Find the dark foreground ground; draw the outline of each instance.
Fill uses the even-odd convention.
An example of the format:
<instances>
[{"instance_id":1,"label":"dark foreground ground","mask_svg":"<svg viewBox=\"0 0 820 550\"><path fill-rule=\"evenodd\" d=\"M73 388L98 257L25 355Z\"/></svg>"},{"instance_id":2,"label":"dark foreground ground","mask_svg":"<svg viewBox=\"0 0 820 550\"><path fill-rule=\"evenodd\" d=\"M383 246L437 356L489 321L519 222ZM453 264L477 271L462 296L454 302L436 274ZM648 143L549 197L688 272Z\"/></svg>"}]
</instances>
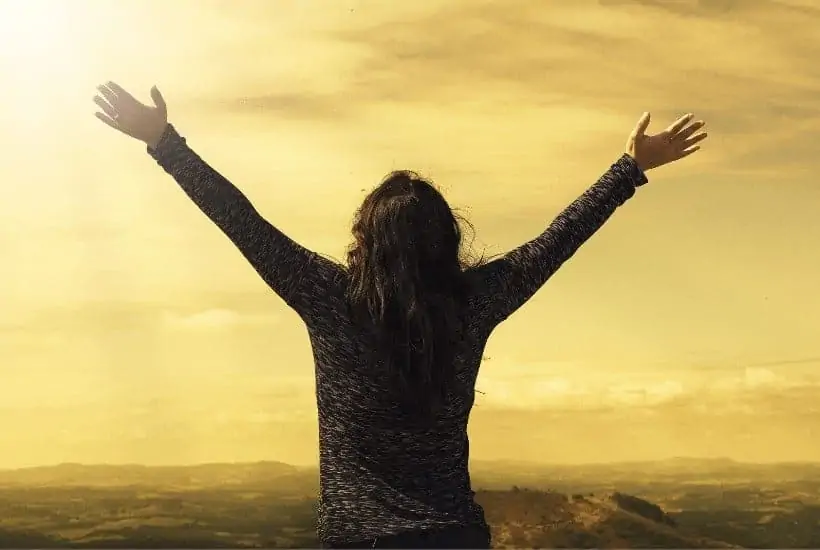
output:
<instances>
[{"instance_id":1,"label":"dark foreground ground","mask_svg":"<svg viewBox=\"0 0 820 550\"><path fill-rule=\"evenodd\" d=\"M645 464L569 467L495 463L474 465L476 488L492 525L496 547L696 548L741 546L751 548L820 548L820 466L805 464L759 466L720 461L679 460ZM316 472L279 463L267 463L163 468L63 465L53 467L0 472L0 547L162 548L314 547Z\"/></svg>"}]
</instances>

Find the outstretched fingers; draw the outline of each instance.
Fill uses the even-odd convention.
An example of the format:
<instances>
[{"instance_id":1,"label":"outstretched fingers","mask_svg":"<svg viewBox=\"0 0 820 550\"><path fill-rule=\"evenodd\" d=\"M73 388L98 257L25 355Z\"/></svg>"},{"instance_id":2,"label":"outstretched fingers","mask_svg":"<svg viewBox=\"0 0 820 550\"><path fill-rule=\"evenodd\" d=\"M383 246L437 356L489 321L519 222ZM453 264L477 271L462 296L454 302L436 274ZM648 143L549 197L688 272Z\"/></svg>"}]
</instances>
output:
<instances>
[{"instance_id":1,"label":"outstretched fingers","mask_svg":"<svg viewBox=\"0 0 820 550\"><path fill-rule=\"evenodd\" d=\"M700 150L701 146L697 144L701 142L707 137L707 132L702 132L684 140L678 141L679 147L677 157L679 159L686 157Z\"/></svg>"},{"instance_id":2,"label":"outstretched fingers","mask_svg":"<svg viewBox=\"0 0 820 550\"><path fill-rule=\"evenodd\" d=\"M694 115L692 113L688 113L675 121L664 131L671 135L675 135L679 132L690 122Z\"/></svg>"},{"instance_id":3,"label":"outstretched fingers","mask_svg":"<svg viewBox=\"0 0 820 550\"><path fill-rule=\"evenodd\" d=\"M708 134L705 132L703 132L692 136L685 139L681 142L681 148L686 150L692 147L706 138Z\"/></svg>"},{"instance_id":4,"label":"outstretched fingers","mask_svg":"<svg viewBox=\"0 0 820 550\"><path fill-rule=\"evenodd\" d=\"M95 95L94 100L95 104L100 108L105 115L112 119L116 119L117 115L116 109L105 99L99 95Z\"/></svg>"},{"instance_id":5,"label":"outstretched fingers","mask_svg":"<svg viewBox=\"0 0 820 550\"><path fill-rule=\"evenodd\" d=\"M96 112L94 116L104 123L112 128L117 130L122 131L115 120L111 117L106 114L100 112Z\"/></svg>"},{"instance_id":6,"label":"outstretched fingers","mask_svg":"<svg viewBox=\"0 0 820 550\"><path fill-rule=\"evenodd\" d=\"M118 103L118 97L111 89L104 85L98 85L97 89L99 93L107 102L113 106Z\"/></svg>"},{"instance_id":7,"label":"outstretched fingers","mask_svg":"<svg viewBox=\"0 0 820 550\"><path fill-rule=\"evenodd\" d=\"M675 156L679 159L686 157L700 150L699 143L706 139L707 133L702 131L705 126L705 121L699 120L690 124L693 117L691 113L680 118L667 128L670 143L676 152Z\"/></svg>"},{"instance_id":8,"label":"outstretched fingers","mask_svg":"<svg viewBox=\"0 0 820 550\"><path fill-rule=\"evenodd\" d=\"M681 159L686 157L700 150L700 146L695 146L684 150L679 154L678 159Z\"/></svg>"},{"instance_id":9,"label":"outstretched fingers","mask_svg":"<svg viewBox=\"0 0 820 550\"><path fill-rule=\"evenodd\" d=\"M673 136L673 139L680 140L685 140L689 138L694 134L705 126L705 121L699 120L681 129L678 133Z\"/></svg>"},{"instance_id":10,"label":"outstretched fingers","mask_svg":"<svg viewBox=\"0 0 820 550\"><path fill-rule=\"evenodd\" d=\"M113 92L121 101L126 100L130 102L138 103L138 101L130 94L126 91L120 86L112 81L108 81L105 86Z\"/></svg>"}]
</instances>

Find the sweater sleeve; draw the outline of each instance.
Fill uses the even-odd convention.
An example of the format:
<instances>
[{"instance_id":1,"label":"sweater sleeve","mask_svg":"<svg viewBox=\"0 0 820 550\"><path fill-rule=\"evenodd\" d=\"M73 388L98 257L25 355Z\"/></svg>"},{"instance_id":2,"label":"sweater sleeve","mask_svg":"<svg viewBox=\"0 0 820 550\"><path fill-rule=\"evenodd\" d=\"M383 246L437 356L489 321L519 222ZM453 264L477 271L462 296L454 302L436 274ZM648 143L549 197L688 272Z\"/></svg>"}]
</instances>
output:
<instances>
[{"instance_id":1,"label":"sweater sleeve","mask_svg":"<svg viewBox=\"0 0 820 550\"><path fill-rule=\"evenodd\" d=\"M613 164L605 174L562 212L539 236L498 258L474 269L473 277L477 283L474 299L480 315L492 326L504 320L529 300L559 268L567 260L607 221L617 208L633 196L637 187L647 182L646 177L633 158L625 154Z\"/></svg>"},{"instance_id":2,"label":"sweater sleeve","mask_svg":"<svg viewBox=\"0 0 820 550\"><path fill-rule=\"evenodd\" d=\"M313 294L321 288L317 276L332 278L336 275L327 261L295 242L261 216L241 191L199 157L187 144L185 139L169 124L155 149L147 149L149 153L166 172L172 176L181 188L196 205L234 244L272 290L302 316L311 305Z\"/></svg>"}]
</instances>

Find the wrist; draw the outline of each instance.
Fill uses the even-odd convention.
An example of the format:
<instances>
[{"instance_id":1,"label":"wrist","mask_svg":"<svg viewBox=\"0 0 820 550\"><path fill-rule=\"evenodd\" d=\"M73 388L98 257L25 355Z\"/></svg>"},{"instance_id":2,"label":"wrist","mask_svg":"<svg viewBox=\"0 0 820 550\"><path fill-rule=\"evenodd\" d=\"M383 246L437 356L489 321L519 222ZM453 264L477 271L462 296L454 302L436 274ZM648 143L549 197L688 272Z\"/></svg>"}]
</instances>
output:
<instances>
[{"instance_id":1,"label":"wrist","mask_svg":"<svg viewBox=\"0 0 820 550\"><path fill-rule=\"evenodd\" d=\"M629 151L624 152L635 164L642 172L647 172L650 168L640 161L634 153Z\"/></svg>"},{"instance_id":2,"label":"wrist","mask_svg":"<svg viewBox=\"0 0 820 550\"><path fill-rule=\"evenodd\" d=\"M168 126L167 122L163 127L153 132L143 140L144 142L150 150L156 150L165 134Z\"/></svg>"}]
</instances>

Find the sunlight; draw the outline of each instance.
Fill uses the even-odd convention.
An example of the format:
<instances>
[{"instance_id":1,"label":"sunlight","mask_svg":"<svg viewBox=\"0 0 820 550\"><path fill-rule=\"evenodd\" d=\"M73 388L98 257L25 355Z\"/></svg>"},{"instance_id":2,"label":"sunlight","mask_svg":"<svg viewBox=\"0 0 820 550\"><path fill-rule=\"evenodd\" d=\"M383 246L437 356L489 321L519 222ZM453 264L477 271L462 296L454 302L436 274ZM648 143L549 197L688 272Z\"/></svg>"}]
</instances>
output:
<instances>
[{"instance_id":1,"label":"sunlight","mask_svg":"<svg viewBox=\"0 0 820 550\"><path fill-rule=\"evenodd\" d=\"M72 53L72 45L79 37L79 33L75 34L70 32L68 4L60 1L36 0L0 0L0 49L3 62L3 71L15 74L34 72L43 66L58 66L63 64Z\"/></svg>"},{"instance_id":2,"label":"sunlight","mask_svg":"<svg viewBox=\"0 0 820 550\"><path fill-rule=\"evenodd\" d=\"M82 2L73 3L60 0L0 0L0 73L3 83L0 98L5 107L0 107L4 119L11 119L23 129L54 123L54 116L60 113L67 92L87 76L85 54L88 32L81 24L81 19L73 16L83 7ZM21 104L30 108L22 109Z\"/></svg>"},{"instance_id":3,"label":"sunlight","mask_svg":"<svg viewBox=\"0 0 820 550\"><path fill-rule=\"evenodd\" d=\"M144 0L136 2L106 2L99 0L0 0L0 118L5 123L15 124L21 132L32 135L48 128L50 135L81 132L95 121L87 113L94 110L91 102L96 84L115 77L126 84L156 77L168 42L155 32L173 9Z\"/></svg>"}]
</instances>

